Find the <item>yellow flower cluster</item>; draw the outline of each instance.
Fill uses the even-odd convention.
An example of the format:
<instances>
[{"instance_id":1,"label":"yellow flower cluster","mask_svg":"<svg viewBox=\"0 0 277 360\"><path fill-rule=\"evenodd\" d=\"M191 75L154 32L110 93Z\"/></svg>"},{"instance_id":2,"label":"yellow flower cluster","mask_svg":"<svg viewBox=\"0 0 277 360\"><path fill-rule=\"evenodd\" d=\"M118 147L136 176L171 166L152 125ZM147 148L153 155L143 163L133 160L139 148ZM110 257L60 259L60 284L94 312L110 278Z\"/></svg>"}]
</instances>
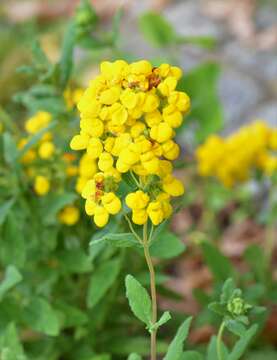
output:
<instances>
[{"instance_id":1,"label":"yellow flower cluster","mask_svg":"<svg viewBox=\"0 0 277 360\"><path fill-rule=\"evenodd\" d=\"M22 164L29 165L35 161L36 159L47 160L51 159L54 155L56 150L55 146L52 140L52 132L46 132L39 141L37 145L28 150L22 157ZM27 133L27 137L21 139L18 144L19 149L22 149L28 142L30 138L44 128L48 126L52 119L52 117L50 113L42 111L39 111L25 122L25 129ZM46 195L50 189L50 183L47 177L40 174L35 177L34 184L34 189L37 195L42 196ZM29 168L27 172L31 175L33 174L32 168Z\"/></svg>"},{"instance_id":2,"label":"yellow flower cluster","mask_svg":"<svg viewBox=\"0 0 277 360\"><path fill-rule=\"evenodd\" d=\"M205 143L196 150L196 156L198 163L198 170L201 176L215 176L227 187L232 187L235 183L245 181L249 179L253 170L257 169L270 176L277 170L277 158L276 154L277 146L277 129L270 128L264 121L257 121L249 125L243 127L233 134L225 138L216 135L212 135L207 139Z\"/></svg>"},{"instance_id":3,"label":"yellow flower cluster","mask_svg":"<svg viewBox=\"0 0 277 360\"><path fill-rule=\"evenodd\" d=\"M72 150L87 150L80 163L80 175L77 185L77 189L80 193L84 185L82 196L88 201L93 201L93 205L86 205L86 210L89 215L93 215L95 223L99 226L104 226L107 222L110 214L114 214L120 211L120 202L116 195L103 190L106 186L106 182L115 185L121 180L122 173L131 173L139 191L128 195L125 202L132 210L132 218L134 223L143 224L150 218L153 224L157 225L171 214L170 196L180 196L184 191L182 183L172 175L172 166L171 161L176 159L179 154L179 147L173 139L175 135L175 129L182 124L184 114L188 112L190 107L190 100L187 94L176 90L178 80L183 75L180 68L164 64L158 67L154 67L147 61L143 60L129 64L122 60L113 62L103 61L100 66L100 74L90 82L89 86L84 92L77 106L80 112L80 133L74 136L70 144ZM101 180L101 195L98 191L99 176ZM106 205L109 200L112 205Z\"/></svg>"}]
</instances>

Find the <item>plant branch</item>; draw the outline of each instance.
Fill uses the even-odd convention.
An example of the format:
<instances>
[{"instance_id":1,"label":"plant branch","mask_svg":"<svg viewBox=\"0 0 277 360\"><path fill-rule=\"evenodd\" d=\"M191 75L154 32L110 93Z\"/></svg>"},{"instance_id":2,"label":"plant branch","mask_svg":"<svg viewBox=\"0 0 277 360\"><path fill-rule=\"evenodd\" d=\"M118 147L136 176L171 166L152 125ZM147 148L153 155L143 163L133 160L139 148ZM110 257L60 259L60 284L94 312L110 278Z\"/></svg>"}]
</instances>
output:
<instances>
[{"instance_id":1,"label":"plant branch","mask_svg":"<svg viewBox=\"0 0 277 360\"><path fill-rule=\"evenodd\" d=\"M151 299L152 301L152 324L155 324L157 321L157 298L156 291L155 272L151 256L149 250L149 245L147 233L147 222L143 227L143 243L144 253L147 265L149 270L150 276ZM153 329L151 332L151 360L156 360L157 356L156 353L156 343L157 329Z\"/></svg>"},{"instance_id":2,"label":"plant branch","mask_svg":"<svg viewBox=\"0 0 277 360\"><path fill-rule=\"evenodd\" d=\"M222 347L222 337L224 330L225 326L225 322L224 320L221 324L217 337L216 346L217 352L217 356L218 360L223 360Z\"/></svg>"}]
</instances>

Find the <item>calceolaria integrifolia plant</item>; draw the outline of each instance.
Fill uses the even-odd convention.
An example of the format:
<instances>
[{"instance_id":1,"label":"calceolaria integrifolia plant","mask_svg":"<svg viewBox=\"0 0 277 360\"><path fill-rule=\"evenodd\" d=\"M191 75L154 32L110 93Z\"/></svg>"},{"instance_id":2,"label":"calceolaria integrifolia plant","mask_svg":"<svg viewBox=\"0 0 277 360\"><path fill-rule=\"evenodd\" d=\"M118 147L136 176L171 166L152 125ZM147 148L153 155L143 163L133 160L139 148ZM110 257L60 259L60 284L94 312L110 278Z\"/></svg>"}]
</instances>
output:
<instances>
[{"instance_id":1,"label":"calceolaria integrifolia plant","mask_svg":"<svg viewBox=\"0 0 277 360\"><path fill-rule=\"evenodd\" d=\"M121 59L114 62L103 61L100 66L100 74L92 80L77 105L80 115L80 132L72 138L70 145L73 150L85 151L88 158L98 169L94 176L85 182L80 192L85 201L85 211L99 228L105 227L109 221L110 217L122 213L129 229L129 233L109 234L105 237L124 246L135 246L142 249L149 272L150 282L150 294L133 275L127 275L125 281L127 298L132 311L136 317L144 323L151 339L151 360L157 360L157 332L160 326L169 321L171 317L168 311L158 317L155 271L150 250L152 243L159 244L159 234L166 220L170 218L173 212L172 198L183 195L184 189L182 182L173 175L173 162L179 155L179 147L174 140L176 129L183 123L183 116L190 110L190 97L185 93L177 90L177 84L182 74L181 68L164 64L154 68L146 59L129 64ZM251 307L242 300L240 290L234 288L233 282L230 280L224 285L221 303L211 305L212 309L224 309L224 319L220 328L216 343L216 354L218 360L226 359L221 341L223 331L226 326L241 337L244 332L248 340L244 342L244 349L256 330L256 326L246 332L247 314ZM188 334L191 318L188 318L180 327L165 356L164 360L199 359L200 354L193 352L183 352L183 343ZM235 348L229 359L239 359ZM130 359L140 359L136 354L131 354ZM242 354L242 346L238 345Z\"/></svg>"},{"instance_id":2,"label":"calceolaria integrifolia plant","mask_svg":"<svg viewBox=\"0 0 277 360\"><path fill-rule=\"evenodd\" d=\"M80 133L74 136L70 144L72 150L86 150L92 162L96 161L99 172L86 182L82 190L82 196L85 200L85 210L98 227L103 227L108 223L110 215L116 215L122 210L128 225L132 240L142 247L150 276L151 301L146 291L133 276L128 275L126 279L127 298L135 315L146 324L151 336L151 359L156 359L156 336L158 327L171 318L167 312L158 321L155 272L149 248L154 237L156 227L170 217L173 211L170 198L182 195L184 191L183 183L174 177L172 161L179 157L179 147L174 140L175 131L182 123L184 114L188 112L190 107L190 100L187 94L176 90L178 80L183 75L180 68L166 64L154 68L149 61L143 60L129 64L122 60L118 60L112 63L107 61L101 63L99 76L92 80L77 105L80 112ZM128 178L128 187L124 195L120 194L122 182Z\"/></svg>"}]
</instances>

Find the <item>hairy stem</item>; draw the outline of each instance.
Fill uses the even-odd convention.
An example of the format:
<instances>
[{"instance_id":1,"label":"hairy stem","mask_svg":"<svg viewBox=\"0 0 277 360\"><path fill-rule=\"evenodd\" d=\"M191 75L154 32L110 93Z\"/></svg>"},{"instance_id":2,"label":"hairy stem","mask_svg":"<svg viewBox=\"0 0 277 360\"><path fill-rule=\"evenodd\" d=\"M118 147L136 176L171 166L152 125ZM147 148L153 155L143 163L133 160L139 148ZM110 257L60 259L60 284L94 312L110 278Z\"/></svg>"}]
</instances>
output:
<instances>
[{"instance_id":1,"label":"hairy stem","mask_svg":"<svg viewBox=\"0 0 277 360\"><path fill-rule=\"evenodd\" d=\"M151 297L152 303L152 324L155 324L157 321L157 298L156 289L155 276L155 272L151 256L149 250L149 245L147 233L147 223L145 223L143 229L143 243L144 253L147 264L149 270L150 278ZM156 341L157 331L155 328L151 333L151 360L156 360L157 357L156 352L157 354L156 347Z\"/></svg>"},{"instance_id":2,"label":"hairy stem","mask_svg":"<svg viewBox=\"0 0 277 360\"><path fill-rule=\"evenodd\" d=\"M222 347L222 337L224 330L225 326L225 322L223 321L220 327L217 337L216 347L217 351L217 356L218 360L223 360Z\"/></svg>"}]
</instances>

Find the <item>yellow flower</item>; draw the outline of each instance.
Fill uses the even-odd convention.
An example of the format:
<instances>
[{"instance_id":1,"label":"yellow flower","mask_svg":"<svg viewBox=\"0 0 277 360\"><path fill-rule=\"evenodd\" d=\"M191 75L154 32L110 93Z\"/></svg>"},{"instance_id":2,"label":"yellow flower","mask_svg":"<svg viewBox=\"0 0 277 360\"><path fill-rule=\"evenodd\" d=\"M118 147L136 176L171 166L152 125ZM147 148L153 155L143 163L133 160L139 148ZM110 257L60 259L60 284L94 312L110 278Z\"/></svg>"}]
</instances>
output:
<instances>
[{"instance_id":1,"label":"yellow flower","mask_svg":"<svg viewBox=\"0 0 277 360\"><path fill-rule=\"evenodd\" d=\"M120 88L115 86L103 91L101 94L99 99L100 103L107 105L111 105L115 103L119 98L120 94Z\"/></svg>"},{"instance_id":2,"label":"yellow flower","mask_svg":"<svg viewBox=\"0 0 277 360\"><path fill-rule=\"evenodd\" d=\"M160 143L162 143L168 140L172 137L173 133L172 129L166 122L162 122L157 125L153 126L150 131L150 137Z\"/></svg>"},{"instance_id":3,"label":"yellow flower","mask_svg":"<svg viewBox=\"0 0 277 360\"><path fill-rule=\"evenodd\" d=\"M160 201L152 201L154 202L150 202L147 208L147 213L149 216L153 224L156 225L160 224L163 220L164 219L164 215L162 205Z\"/></svg>"},{"instance_id":4,"label":"yellow flower","mask_svg":"<svg viewBox=\"0 0 277 360\"><path fill-rule=\"evenodd\" d=\"M158 89L164 97L165 96L169 96L175 89L177 84L177 80L175 77L171 76L168 76L163 82L158 85Z\"/></svg>"},{"instance_id":5,"label":"yellow flower","mask_svg":"<svg viewBox=\"0 0 277 360\"><path fill-rule=\"evenodd\" d=\"M107 210L102 206L97 205L95 208L94 215L94 220L95 224L99 227L104 227L108 222L109 218L109 214Z\"/></svg>"},{"instance_id":6,"label":"yellow flower","mask_svg":"<svg viewBox=\"0 0 277 360\"><path fill-rule=\"evenodd\" d=\"M38 112L33 116L26 121L25 126L26 131L30 134L34 134L36 133L47 126L51 120L52 118L51 114L47 112L41 111L39 112Z\"/></svg>"},{"instance_id":7,"label":"yellow flower","mask_svg":"<svg viewBox=\"0 0 277 360\"><path fill-rule=\"evenodd\" d=\"M142 209L146 207L149 201L149 195L140 190L136 191L136 192L128 194L126 198L126 202L127 206L133 209L137 210Z\"/></svg>"},{"instance_id":8,"label":"yellow flower","mask_svg":"<svg viewBox=\"0 0 277 360\"><path fill-rule=\"evenodd\" d=\"M179 155L179 151L180 153L179 147L174 141L170 140L168 140L168 141L162 144L163 154L166 159L171 160L175 160Z\"/></svg>"},{"instance_id":9,"label":"yellow flower","mask_svg":"<svg viewBox=\"0 0 277 360\"><path fill-rule=\"evenodd\" d=\"M44 176L43 176L40 175L35 177L34 188L35 191L37 195L42 196L46 195L49 192L50 188L50 183L48 179Z\"/></svg>"},{"instance_id":10,"label":"yellow flower","mask_svg":"<svg viewBox=\"0 0 277 360\"><path fill-rule=\"evenodd\" d=\"M103 152L99 157L98 166L101 171L106 172L104 171L109 171L113 166L113 159L112 155L107 152Z\"/></svg>"},{"instance_id":11,"label":"yellow flower","mask_svg":"<svg viewBox=\"0 0 277 360\"><path fill-rule=\"evenodd\" d=\"M182 182L171 175L167 175L163 180L163 190L168 194L175 197L176 196L181 196L184 192L184 187Z\"/></svg>"},{"instance_id":12,"label":"yellow flower","mask_svg":"<svg viewBox=\"0 0 277 360\"><path fill-rule=\"evenodd\" d=\"M80 135L75 135L72 139L70 143L70 146L72 150L83 150L87 148L89 141L89 136L85 134L78 134Z\"/></svg>"},{"instance_id":13,"label":"yellow flower","mask_svg":"<svg viewBox=\"0 0 277 360\"><path fill-rule=\"evenodd\" d=\"M114 193L110 192L109 193L105 193L102 197L102 203L104 207L108 212L110 214L114 215L118 213L121 209L121 203L119 199Z\"/></svg>"},{"instance_id":14,"label":"yellow flower","mask_svg":"<svg viewBox=\"0 0 277 360\"><path fill-rule=\"evenodd\" d=\"M67 206L59 213L58 218L60 222L65 224L66 225L71 226L77 223L80 217L80 213L78 208L74 206Z\"/></svg>"},{"instance_id":15,"label":"yellow flower","mask_svg":"<svg viewBox=\"0 0 277 360\"><path fill-rule=\"evenodd\" d=\"M39 156L43 159L48 159L54 154L55 150L55 146L52 142L48 141L44 142L39 146L38 152Z\"/></svg>"},{"instance_id":16,"label":"yellow flower","mask_svg":"<svg viewBox=\"0 0 277 360\"><path fill-rule=\"evenodd\" d=\"M137 224L138 225L142 225L146 223L148 219L148 215L146 209L140 209L136 210L133 210L132 213L132 219L133 223Z\"/></svg>"}]
</instances>

